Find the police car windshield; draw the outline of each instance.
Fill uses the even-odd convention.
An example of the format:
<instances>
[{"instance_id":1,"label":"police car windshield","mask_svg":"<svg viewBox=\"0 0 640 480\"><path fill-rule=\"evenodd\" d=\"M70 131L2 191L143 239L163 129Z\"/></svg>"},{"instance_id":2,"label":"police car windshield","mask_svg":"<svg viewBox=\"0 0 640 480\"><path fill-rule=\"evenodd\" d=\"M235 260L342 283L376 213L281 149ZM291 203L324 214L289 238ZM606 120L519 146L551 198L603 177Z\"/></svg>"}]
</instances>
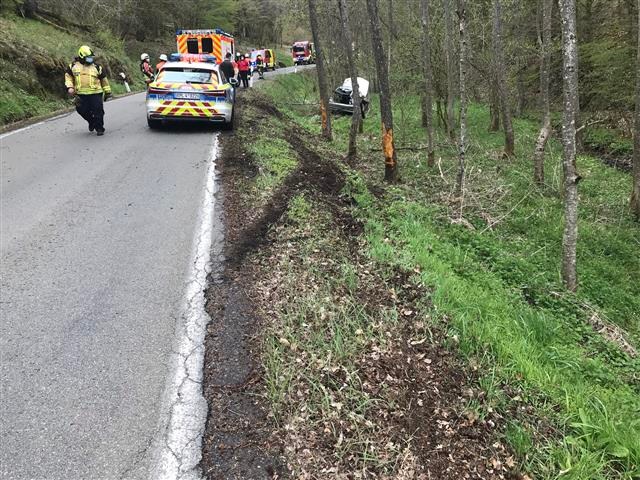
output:
<instances>
[{"instance_id":1,"label":"police car windshield","mask_svg":"<svg viewBox=\"0 0 640 480\"><path fill-rule=\"evenodd\" d=\"M193 68L166 68L159 73L157 81L167 83L177 83L218 84L218 75L216 71Z\"/></svg>"},{"instance_id":2,"label":"police car windshield","mask_svg":"<svg viewBox=\"0 0 640 480\"><path fill-rule=\"evenodd\" d=\"M305 47L303 46L294 46L293 49L293 51L297 53L298 52L303 52L305 51Z\"/></svg>"}]
</instances>

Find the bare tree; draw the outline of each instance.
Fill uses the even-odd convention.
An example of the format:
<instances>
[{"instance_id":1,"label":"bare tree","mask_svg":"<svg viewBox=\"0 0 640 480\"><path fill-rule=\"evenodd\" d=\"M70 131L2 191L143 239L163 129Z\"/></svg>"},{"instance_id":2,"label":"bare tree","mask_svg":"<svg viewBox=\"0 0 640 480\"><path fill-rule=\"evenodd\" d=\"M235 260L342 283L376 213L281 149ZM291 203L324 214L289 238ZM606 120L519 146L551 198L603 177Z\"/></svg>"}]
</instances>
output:
<instances>
[{"instance_id":1,"label":"bare tree","mask_svg":"<svg viewBox=\"0 0 640 480\"><path fill-rule=\"evenodd\" d=\"M567 290L576 291L578 286L576 253L578 232L577 224L578 220L578 184L581 178L577 173L576 160L576 118L578 111L578 58L576 24L576 7L575 0L559 0L562 23L563 51L563 79L564 107L562 133L563 137L564 205L565 223L562 244L563 248L562 269L562 277Z\"/></svg>"},{"instance_id":2,"label":"bare tree","mask_svg":"<svg viewBox=\"0 0 640 480\"><path fill-rule=\"evenodd\" d=\"M455 81L456 72L454 60L454 32L452 16L453 12L452 0L445 0L444 6L445 36L445 56L447 71L447 113L446 118L447 124L446 126L448 135L451 140L455 140L455 122L454 113L455 91Z\"/></svg>"},{"instance_id":3,"label":"bare tree","mask_svg":"<svg viewBox=\"0 0 640 480\"><path fill-rule=\"evenodd\" d=\"M459 166L456 187L456 192L460 202L460 209L459 214L462 218L463 199L464 195L465 171L466 143L466 126L467 104L466 86L467 66L466 56L467 44L466 34L465 30L466 26L466 9L465 0L458 0L457 12L459 23L459 41L460 45L459 60L460 112L459 152Z\"/></svg>"},{"instance_id":4,"label":"bare tree","mask_svg":"<svg viewBox=\"0 0 640 480\"><path fill-rule=\"evenodd\" d=\"M338 0L339 9L345 43L345 47L349 68L352 86L352 91L353 113L349 139L349 143L347 157L354 160L357 154L357 134L362 118L361 101L358 82L358 71L354 56L354 45L350 26L348 9L346 0Z\"/></svg>"},{"instance_id":5,"label":"bare tree","mask_svg":"<svg viewBox=\"0 0 640 480\"><path fill-rule=\"evenodd\" d=\"M332 140L331 118L329 114L329 93L327 77L325 66L325 62L321 42L318 22L318 18L316 0L308 0L310 22L316 55L316 66L318 78L320 98L320 108L322 127L322 134L325 139Z\"/></svg>"},{"instance_id":6,"label":"bare tree","mask_svg":"<svg viewBox=\"0 0 640 480\"><path fill-rule=\"evenodd\" d=\"M509 100L509 96L506 79L506 67L504 57L504 51L502 37L501 0L494 0L493 19L493 27L494 61L498 92L501 109L501 113L505 136L505 142L504 153L505 157L512 157L515 151L514 146L514 135Z\"/></svg>"},{"instance_id":7,"label":"bare tree","mask_svg":"<svg viewBox=\"0 0 640 480\"><path fill-rule=\"evenodd\" d=\"M489 132L495 132L499 131L500 127L500 103L498 97L498 93L496 88L493 84L489 86L490 114L490 121L488 129Z\"/></svg>"},{"instance_id":8,"label":"bare tree","mask_svg":"<svg viewBox=\"0 0 640 480\"><path fill-rule=\"evenodd\" d=\"M640 28L639 26L638 31L637 60L636 76L636 99L634 127L634 143L633 166L633 186L630 204L632 212L638 221L640 221ZM638 0L638 25L640 26L640 0Z\"/></svg>"},{"instance_id":9,"label":"bare tree","mask_svg":"<svg viewBox=\"0 0 640 480\"><path fill-rule=\"evenodd\" d=\"M549 73L551 54L551 34L552 20L553 0L543 0L542 25L542 37L540 40L540 88L543 113L542 126L536 142L534 154L534 181L541 186L544 182L544 160L545 150L551 131L550 99L549 94Z\"/></svg>"},{"instance_id":10,"label":"bare tree","mask_svg":"<svg viewBox=\"0 0 640 480\"><path fill-rule=\"evenodd\" d=\"M424 75L425 79L424 106L424 114L427 131L427 160L428 166L433 166L435 162L434 155L434 139L433 116L432 112L433 106L432 96L433 84L433 79L431 63L431 42L429 0L421 0L422 35Z\"/></svg>"},{"instance_id":11,"label":"bare tree","mask_svg":"<svg viewBox=\"0 0 640 480\"><path fill-rule=\"evenodd\" d=\"M385 181L390 182L395 182L398 180L397 155L395 149L393 135L393 118L390 92L389 75L386 62L380 25L380 20L378 6L378 0L366 0L371 36L372 47L378 80L380 93L379 97L382 126L382 143L385 160Z\"/></svg>"}]
</instances>

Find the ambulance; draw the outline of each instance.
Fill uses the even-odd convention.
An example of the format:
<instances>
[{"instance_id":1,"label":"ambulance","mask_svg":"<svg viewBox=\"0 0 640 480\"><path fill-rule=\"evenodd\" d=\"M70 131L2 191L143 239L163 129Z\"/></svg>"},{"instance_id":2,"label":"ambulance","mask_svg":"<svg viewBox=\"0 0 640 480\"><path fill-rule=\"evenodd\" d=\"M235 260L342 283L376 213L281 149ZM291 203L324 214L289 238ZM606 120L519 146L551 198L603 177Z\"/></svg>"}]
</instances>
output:
<instances>
[{"instance_id":1,"label":"ambulance","mask_svg":"<svg viewBox=\"0 0 640 480\"><path fill-rule=\"evenodd\" d=\"M233 36L219 29L206 30L177 30L176 37L178 53L185 54L202 54L214 56L218 64L224 60L227 53L231 53L232 57L235 55L235 44Z\"/></svg>"}]
</instances>

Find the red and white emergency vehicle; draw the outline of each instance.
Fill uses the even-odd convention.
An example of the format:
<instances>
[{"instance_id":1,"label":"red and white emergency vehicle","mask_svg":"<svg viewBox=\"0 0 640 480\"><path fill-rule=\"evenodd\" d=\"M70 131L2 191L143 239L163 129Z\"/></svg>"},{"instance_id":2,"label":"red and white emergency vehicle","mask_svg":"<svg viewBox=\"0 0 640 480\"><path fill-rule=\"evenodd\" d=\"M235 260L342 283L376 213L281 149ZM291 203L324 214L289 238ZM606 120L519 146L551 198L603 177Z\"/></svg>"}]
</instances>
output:
<instances>
[{"instance_id":1,"label":"red and white emergency vehicle","mask_svg":"<svg viewBox=\"0 0 640 480\"><path fill-rule=\"evenodd\" d=\"M292 46L292 55L293 61L295 65L310 64L315 63L315 52L313 43L308 41L297 41Z\"/></svg>"},{"instance_id":2,"label":"red and white emergency vehicle","mask_svg":"<svg viewBox=\"0 0 640 480\"><path fill-rule=\"evenodd\" d=\"M218 64L224 60L227 53L231 53L232 57L235 55L235 44L233 36L219 29L214 29L210 30L177 30L176 37L178 53L185 54L199 54L212 55Z\"/></svg>"}]
</instances>

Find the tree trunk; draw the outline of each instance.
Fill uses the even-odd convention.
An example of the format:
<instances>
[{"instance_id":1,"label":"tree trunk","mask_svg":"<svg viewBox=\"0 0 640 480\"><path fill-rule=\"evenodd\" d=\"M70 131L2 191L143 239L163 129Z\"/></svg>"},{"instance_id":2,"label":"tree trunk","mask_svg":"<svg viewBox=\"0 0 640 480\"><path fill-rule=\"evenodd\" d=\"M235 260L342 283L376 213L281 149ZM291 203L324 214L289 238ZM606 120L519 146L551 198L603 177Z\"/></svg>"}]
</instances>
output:
<instances>
[{"instance_id":1,"label":"tree trunk","mask_svg":"<svg viewBox=\"0 0 640 480\"><path fill-rule=\"evenodd\" d=\"M578 109L578 57L576 27L576 9L575 0L559 0L562 22L563 52L563 80L564 102L563 125L562 129L563 141L564 201L565 223L562 244L563 248L562 269L562 277L567 290L576 291L578 286L576 253L578 232L577 224L578 220L578 183L581 178L577 173L576 160L576 116Z\"/></svg>"},{"instance_id":2,"label":"tree trunk","mask_svg":"<svg viewBox=\"0 0 640 480\"><path fill-rule=\"evenodd\" d=\"M445 27L445 56L447 71L447 110L446 108L447 117L446 126L448 135L451 140L455 140L455 119L454 114L455 92L455 80L456 72L454 60L454 36L452 16L453 11L452 0L445 0L445 10L444 15Z\"/></svg>"},{"instance_id":3,"label":"tree trunk","mask_svg":"<svg viewBox=\"0 0 640 480\"><path fill-rule=\"evenodd\" d=\"M518 118L522 117L526 109L526 89L524 76L525 68L522 68L518 71L517 78L518 102L517 103L516 114L514 115Z\"/></svg>"},{"instance_id":4,"label":"tree trunk","mask_svg":"<svg viewBox=\"0 0 640 480\"><path fill-rule=\"evenodd\" d=\"M494 51L497 86L501 109L502 123L504 128L505 138L504 156L508 158L513 156L515 151L514 146L514 135L511 116L508 90L506 80L506 70L503 47L502 36L501 7L500 0L494 0L493 23L493 35Z\"/></svg>"},{"instance_id":5,"label":"tree trunk","mask_svg":"<svg viewBox=\"0 0 640 480\"><path fill-rule=\"evenodd\" d=\"M391 71L391 60L392 54L393 38L395 34L394 20L393 13L394 8L393 4L393 0L388 0L388 16L389 36L388 40L387 63L387 67L388 71Z\"/></svg>"},{"instance_id":6,"label":"tree trunk","mask_svg":"<svg viewBox=\"0 0 640 480\"><path fill-rule=\"evenodd\" d=\"M447 122L445 114L443 107L443 100L439 98L436 101L436 105L437 115L439 123L439 125L443 127L445 131L447 130L446 123Z\"/></svg>"},{"instance_id":7,"label":"tree trunk","mask_svg":"<svg viewBox=\"0 0 640 480\"><path fill-rule=\"evenodd\" d=\"M633 166L633 186L630 204L632 212L637 220L640 221L640 0L638 0L638 34L636 80L636 100L634 128L634 143Z\"/></svg>"},{"instance_id":8,"label":"tree trunk","mask_svg":"<svg viewBox=\"0 0 640 480\"><path fill-rule=\"evenodd\" d=\"M316 67L318 78L320 98L320 110L322 126L322 136L328 140L332 140L331 118L329 111L329 93L326 70L325 71L324 53L321 44L318 21L317 12L316 0L308 0L310 22L316 55Z\"/></svg>"},{"instance_id":9,"label":"tree trunk","mask_svg":"<svg viewBox=\"0 0 640 480\"><path fill-rule=\"evenodd\" d=\"M490 122L488 130L490 132L495 132L499 131L500 127L500 104L495 86L491 85L490 88Z\"/></svg>"},{"instance_id":10,"label":"tree trunk","mask_svg":"<svg viewBox=\"0 0 640 480\"><path fill-rule=\"evenodd\" d=\"M459 40L460 44L459 61L459 79L460 101L460 122L459 145L459 168L457 178L456 189L460 204L459 216L462 217L464 195L465 173L466 141L466 124L467 106L466 83L466 71L467 67L466 60L466 56L467 42L465 29L466 25L466 17L465 0L458 0L458 6L457 13L459 21Z\"/></svg>"},{"instance_id":11,"label":"tree trunk","mask_svg":"<svg viewBox=\"0 0 640 480\"><path fill-rule=\"evenodd\" d=\"M425 91L421 96L421 126L425 128L428 126L427 111L427 104Z\"/></svg>"},{"instance_id":12,"label":"tree trunk","mask_svg":"<svg viewBox=\"0 0 640 480\"><path fill-rule=\"evenodd\" d=\"M544 185L544 162L545 150L551 131L550 99L549 96L549 74L551 54L551 32L552 22L553 0L543 0L543 6L542 21L543 25L542 32L542 38L540 42L541 51L540 56L540 93L542 101L542 108L543 112L542 125L538 138L535 145L534 158L534 181L539 185Z\"/></svg>"},{"instance_id":13,"label":"tree trunk","mask_svg":"<svg viewBox=\"0 0 640 480\"><path fill-rule=\"evenodd\" d=\"M393 135L393 118L390 91L389 77L383 44L378 7L378 0L366 0L371 36L372 47L379 85L380 92L379 96L382 127L382 144L385 161L385 181L392 183L398 181L397 157L394 144Z\"/></svg>"},{"instance_id":14,"label":"tree trunk","mask_svg":"<svg viewBox=\"0 0 640 480\"><path fill-rule=\"evenodd\" d=\"M421 0L423 47L423 59L425 82L424 103L423 112L427 130L427 163L430 167L435 164L434 151L433 105L432 94L433 84L431 62L431 42L430 23L429 0Z\"/></svg>"},{"instance_id":15,"label":"tree trunk","mask_svg":"<svg viewBox=\"0 0 640 480\"><path fill-rule=\"evenodd\" d=\"M347 158L351 160L356 158L357 153L357 135L362 118L361 101L358 82L358 73L353 50L354 46L349 21L349 14L346 0L338 0L339 9L345 43L345 46L352 86L352 92L353 112L349 138L349 142Z\"/></svg>"}]
</instances>

